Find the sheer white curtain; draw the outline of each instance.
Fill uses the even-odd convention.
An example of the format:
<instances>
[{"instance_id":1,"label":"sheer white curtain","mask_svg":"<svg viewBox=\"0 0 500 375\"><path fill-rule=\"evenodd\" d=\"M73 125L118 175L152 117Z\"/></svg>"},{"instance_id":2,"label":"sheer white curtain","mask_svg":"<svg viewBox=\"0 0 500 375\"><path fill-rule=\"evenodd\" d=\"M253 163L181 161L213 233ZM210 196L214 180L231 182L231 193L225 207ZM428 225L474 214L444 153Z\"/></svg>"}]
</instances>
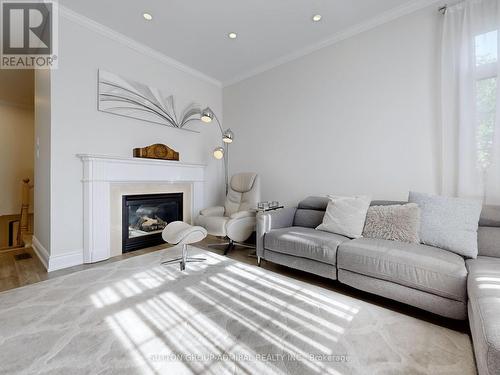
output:
<instances>
[{"instance_id":1,"label":"sheer white curtain","mask_svg":"<svg viewBox=\"0 0 500 375\"><path fill-rule=\"evenodd\" d=\"M463 197L480 198L490 204L500 204L500 81L498 81L500 70L498 55L500 39L500 0L468 0L448 8L445 16L443 28L442 59L442 165L443 180L442 184L443 194Z\"/></svg>"}]
</instances>

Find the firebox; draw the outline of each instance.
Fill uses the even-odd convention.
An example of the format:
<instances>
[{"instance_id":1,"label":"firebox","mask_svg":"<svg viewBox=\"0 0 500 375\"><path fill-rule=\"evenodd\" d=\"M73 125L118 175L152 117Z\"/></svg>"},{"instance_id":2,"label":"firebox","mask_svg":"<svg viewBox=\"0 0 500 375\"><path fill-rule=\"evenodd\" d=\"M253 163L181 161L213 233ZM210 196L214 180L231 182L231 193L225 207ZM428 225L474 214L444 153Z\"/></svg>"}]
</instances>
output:
<instances>
[{"instance_id":1,"label":"firebox","mask_svg":"<svg viewBox=\"0 0 500 375\"><path fill-rule=\"evenodd\" d=\"M161 236L162 231L166 226L170 222L183 220L183 193L170 193L166 194L128 195L122 197L122 252L124 253L164 243Z\"/></svg>"}]
</instances>

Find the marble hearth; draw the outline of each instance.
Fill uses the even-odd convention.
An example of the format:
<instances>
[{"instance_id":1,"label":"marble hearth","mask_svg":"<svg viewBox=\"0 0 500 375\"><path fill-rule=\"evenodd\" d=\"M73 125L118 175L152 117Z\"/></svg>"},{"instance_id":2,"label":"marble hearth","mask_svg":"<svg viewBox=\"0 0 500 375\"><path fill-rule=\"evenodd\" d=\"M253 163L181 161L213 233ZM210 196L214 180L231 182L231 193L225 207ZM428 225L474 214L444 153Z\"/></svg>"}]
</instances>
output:
<instances>
[{"instance_id":1,"label":"marble hearth","mask_svg":"<svg viewBox=\"0 0 500 375\"><path fill-rule=\"evenodd\" d=\"M203 208L204 196L205 165L171 161L120 157L101 155L78 154L83 163L84 229L84 263L92 263L104 260L121 253L121 199L122 195L183 192L184 221L190 222L196 213Z\"/></svg>"}]
</instances>

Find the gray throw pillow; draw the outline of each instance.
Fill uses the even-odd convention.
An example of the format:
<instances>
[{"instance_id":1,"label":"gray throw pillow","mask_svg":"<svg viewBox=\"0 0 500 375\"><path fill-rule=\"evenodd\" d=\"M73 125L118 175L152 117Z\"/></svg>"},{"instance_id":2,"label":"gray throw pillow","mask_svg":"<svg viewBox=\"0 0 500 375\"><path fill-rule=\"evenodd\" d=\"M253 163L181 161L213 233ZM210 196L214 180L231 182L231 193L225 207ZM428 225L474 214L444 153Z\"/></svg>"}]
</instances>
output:
<instances>
[{"instance_id":1,"label":"gray throw pillow","mask_svg":"<svg viewBox=\"0 0 500 375\"><path fill-rule=\"evenodd\" d=\"M478 224L483 204L479 201L460 198L455 198L410 192L409 197L409 202L417 203L421 210L421 219L420 238L422 243L451 251L465 257L476 258L478 251Z\"/></svg>"},{"instance_id":2,"label":"gray throw pillow","mask_svg":"<svg viewBox=\"0 0 500 375\"><path fill-rule=\"evenodd\" d=\"M408 204L402 205L373 206L368 209L365 225L363 232L363 237L380 239L412 243L419 243L420 215L420 209L417 204L412 203Z\"/></svg>"}]
</instances>

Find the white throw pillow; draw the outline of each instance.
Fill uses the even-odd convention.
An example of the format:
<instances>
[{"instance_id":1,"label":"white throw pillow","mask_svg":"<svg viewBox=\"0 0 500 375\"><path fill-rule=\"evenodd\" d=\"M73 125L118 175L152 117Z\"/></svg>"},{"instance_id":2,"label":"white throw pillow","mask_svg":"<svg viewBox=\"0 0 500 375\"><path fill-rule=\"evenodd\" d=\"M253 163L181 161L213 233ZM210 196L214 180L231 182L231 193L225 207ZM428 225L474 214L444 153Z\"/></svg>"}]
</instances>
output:
<instances>
[{"instance_id":1,"label":"white throw pillow","mask_svg":"<svg viewBox=\"0 0 500 375\"><path fill-rule=\"evenodd\" d=\"M371 198L367 196L344 197L328 196L330 200L323 219L323 223L316 228L317 230L329 232L345 236L349 238L361 238L366 218L367 212L371 202Z\"/></svg>"},{"instance_id":2,"label":"white throw pillow","mask_svg":"<svg viewBox=\"0 0 500 375\"><path fill-rule=\"evenodd\" d=\"M418 204L421 210L421 217L420 238L422 243L454 252L465 257L476 258L478 253L478 224L482 208L482 202L478 200L474 200L431 195L422 193L410 192L409 197L409 202Z\"/></svg>"}]
</instances>

